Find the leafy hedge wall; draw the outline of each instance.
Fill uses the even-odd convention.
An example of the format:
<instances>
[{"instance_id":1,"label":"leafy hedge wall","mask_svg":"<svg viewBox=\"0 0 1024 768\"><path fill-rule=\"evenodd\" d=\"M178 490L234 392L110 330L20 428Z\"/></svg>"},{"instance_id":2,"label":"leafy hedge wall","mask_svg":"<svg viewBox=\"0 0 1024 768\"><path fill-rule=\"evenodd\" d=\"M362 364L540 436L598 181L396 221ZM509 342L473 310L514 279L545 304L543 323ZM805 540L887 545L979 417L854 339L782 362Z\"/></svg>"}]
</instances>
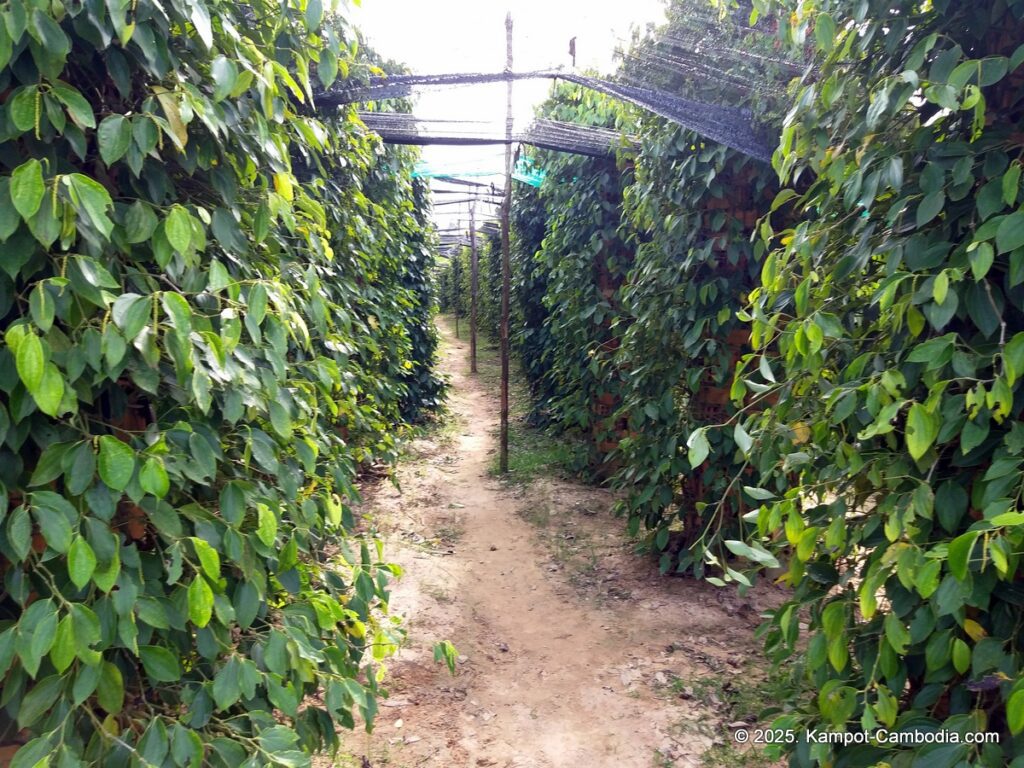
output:
<instances>
[{"instance_id":1,"label":"leafy hedge wall","mask_svg":"<svg viewBox=\"0 0 1024 768\"><path fill-rule=\"evenodd\" d=\"M719 568L730 554L722 542L741 538L741 514L750 502L734 479L746 464L744 437L700 431L736 413L730 402L730 381L745 338L736 314L760 273L764 244L750 242L758 210L768 208L778 184L773 169L661 119L630 114L612 101L565 86L542 108L546 117L617 126L634 135L638 147L624 146L615 160L536 153L549 175L538 194L519 189L513 217L524 245L532 241L535 254L522 262L522 280L517 286L525 317L518 349L534 384L538 412L549 410L557 426L588 434L591 470L625 492L622 508L634 536L643 529L647 546L659 553L662 569L702 574L709 564ZM704 448L703 456L688 456L687 445L694 435Z\"/></svg>"},{"instance_id":2,"label":"leafy hedge wall","mask_svg":"<svg viewBox=\"0 0 1024 768\"><path fill-rule=\"evenodd\" d=\"M538 189L528 185L520 184L513 187L513 202L510 214L510 238L512 282L510 299L518 317L510 329L511 340L520 361L534 401L529 417L532 423L539 425L546 424L549 418L549 403L554 394L549 374L550 359L547 353L550 343L550 333L547 326L547 311L544 306L544 299L547 289L547 271L535 258L542 245L546 230L547 213Z\"/></svg>"},{"instance_id":3,"label":"leafy hedge wall","mask_svg":"<svg viewBox=\"0 0 1024 768\"><path fill-rule=\"evenodd\" d=\"M356 66L355 40L340 20L325 21L319 0L240 5L217 0L45 3L11 0L0 14L0 311L5 335L0 353L0 558L4 590L0 606L0 699L8 733L24 729L30 737L13 764L172 765L306 765L311 751L336 744L335 727L373 718L377 664L395 643L396 629L385 615L390 567L374 541L354 534L350 503L359 464L393 460L397 425L436 398L424 278L431 256L422 232L424 198L410 186L411 154L383 151L349 111L320 120L308 109L314 92Z\"/></svg>"},{"instance_id":4,"label":"leafy hedge wall","mask_svg":"<svg viewBox=\"0 0 1024 768\"><path fill-rule=\"evenodd\" d=\"M771 750L798 766L1021 766L1024 728L1024 604L1020 560L1024 537L1021 373L1024 369L1024 216L1021 165L1024 144L1024 4L1017 0L959 3L948 0L757 0L741 22L726 1L722 38L759 25L778 33L778 50L812 65L779 104L780 143L771 172L677 128L639 120L628 127L639 133L640 150L619 156L624 177L586 175L586 161L567 159L541 190L548 230L534 263L544 276L547 316L531 324L550 333L538 358L548 361L561 424L584 424L592 398L611 384L628 428L611 455L635 532L644 524L664 566L702 571L715 583L749 584L768 566L791 591L763 628L769 654L795 663L794 698L769 708L783 736ZM878 728L932 734L921 743L810 743L806 728L872 734ZM596 294L592 270L600 269L610 231L634 253L611 297ZM719 204L740 194L762 215L757 221ZM728 396L715 416L702 393L728 386ZM999 744L967 744L967 732L995 732ZM677 0L672 24L691 24L684 0ZM621 188L626 206L612 213L604 203ZM601 349L587 365L578 352ZM664 87L697 88L684 79ZM534 204L520 197L524 216Z\"/></svg>"},{"instance_id":5,"label":"leafy hedge wall","mask_svg":"<svg viewBox=\"0 0 1024 768\"><path fill-rule=\"evenodd\" d=\"M480 329L493 341L497 342L500 336L501 300L501 243L500 230L491 225L479 232L477 237L479 282L479 319ZM518 318L516 308L510 305L510 326L516 326Z\"/></svg>"},{"instance_id":6,"label":"leafy hedge wall","mask_svg":"<svg viewBox=\"0 0 1024 768\"><path fill-rule=\"evenodd\" d=\"M760 534L771 549L787 557L792 598L774 614L767 644L779 656L800 652L817 695L780 720L780 724L873 730L876 726L946 732L993 731L1001 735L1000 745L938 744L916 749L878 745L851 747L799 744L792 762L947 766L1005 764L1024 753L1024 676L1021 665L1024 611L1020 553L1024 532L1021 504L1024 452L1020 371L1024 365L1024 217L1020 173L1024 134L1024 4L1015 0L976 3L850 2L844 0L764 7L785 21L780 30L788 43L820 49L819 72L797 92L774 160L781 178L798 186L780 194L762 231L773 245L748 315L758 353L747 361L739 384L778 392L775 406L746 423L755 445L761 488L774 494L755 515ZM796 225L779 223L783 211L792 211Z\"/></svg>"},{"instance_id":7,"label":"leafy hedge wall","mask_svg":"<svg viewBox=\"0 0 1024 768\"><path fill-rule=\"evenodd\" d=\"M722 574L728 575L730 552L725 543L743 538L742 516L751 501L736 478L748 471L749 438L744 434L718 430L706 435L703 428L732 419L741 408L760 408L758 396L731 404L731 380L736 361L747 347L748 333L735 315L759 277L765 246L751 237L758 214L772 201L779 182L771 168L675 124L649 116L638 122L639 149L631 157L636 181L625 189L621 224L636 258L621 291L625 330L615 361L625 382L619 412L628 419L626 435L610 458L621 467L612 482L627 493L622 508L632 535L646 530L644 541L658 556L662 571ZM667 23L636 41L619 74L709 103L748 108L763 122L778 110L781 90L791 64L775 50L776 38L766 24L751 24L740 8L721 18L703 1L677 0L667 6Z\"/></svg>"},{"instance_id":8,"label":"leafy hedge wall","mask_svg":"<svg viewBox=\"0 0 1024 768\"><path fill-rule=\"evenodd\" d=\"M477 236L478 280L477 313L478 333L480 338L498 339L500 320L501 274L500 235L491 228L478 227ZM442 312L449 313L465 320L468 329L472 306L472 258L470 246L456 248L439 267L436 276L439 307ZM467 229L465 236L470 237Z\"/></svg>"},{"instance_id":9,"label":"leafy hedge wall","mask_svg":"<svg viewBox=\"0 0 1024 768\"><path fill-rule=\"evenodd\" d=\"M579 431L593 436L590 460L597 466L604 458L596 445L615 434L608 412L600 417L593 408L599 397L610 401L618 396L618 374L611 361L621 330L614 326L619 309L615 293L628 267L628 255L618 234L622 188L627 184L614 158L594 158L540 150L530 159L548 174L538 193L544 216L543 238L531 269L522 268L523 279L543 283L544 334L534 336L534 342L543 345L531 357L542 364L551 417L561 428ZM611 99L574 85L556 85L548 101L539 109L545 118L613 128L630 120L628 111ZM529 212L515 214L520 230L518 249L527 234ZM536 318L529 299L520 299L526 317ZM525 289L527 283L519 280L518 285ZM525 347L525 335L519 345Z\"/></svg>"},{"instance_id":10,"label":"leafy hedge wall","mask_svg":"<svg viewBox=\"0 0 1024 768\"><path fill-rule=\"evenodd\" d=\"M468 319L471 307L471 290L470 257L468 248L456 248L449 250L448 255L439 261L437 272L439 309L456 317Z\"/></svg>"},{"instance_id":11,"label":"leafy hedge wall","mask_svg":"<svg viewBox=\"0 0 1024 768\"><path fill-rule=\"evenodd\" d=\"M749 500L736 480L748 467L749 439L744 435L716 429L706 440L702 428L732 418L742 406L757 407L757 402L730 404L731 379L737 358L746 347L746 335L735 313L760 274L764 245L749 241L757 210L771 200L776 187L771 169L723 146L705 142L693 132L659 122L642 135L642 146L636 158L636 182L627 189L624 220L642 236L635 237L636 262L620 291L628 324L615 359L624 380L621 411L629 417L629 436L622 440L612 457L623 464L613 483L629 492L623 506L633 535L646 528L650 545L659 555L662 570L688 571L702 576L709 565L718 573L731 554L722 542L742 538L741 516ZM687 444L700 449L687 452Z\"/></svg>"}]
</instances>

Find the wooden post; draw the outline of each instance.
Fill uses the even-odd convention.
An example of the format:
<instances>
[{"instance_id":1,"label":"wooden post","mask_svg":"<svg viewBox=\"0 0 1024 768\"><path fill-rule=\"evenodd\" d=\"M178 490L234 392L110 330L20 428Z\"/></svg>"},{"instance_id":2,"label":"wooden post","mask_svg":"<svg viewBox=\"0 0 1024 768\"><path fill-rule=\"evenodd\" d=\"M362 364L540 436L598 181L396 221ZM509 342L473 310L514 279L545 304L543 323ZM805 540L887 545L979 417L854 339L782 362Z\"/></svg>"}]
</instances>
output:
<instances>
[{"instance_id":1,"label":"wooden post","mask_svg":"<svg viewBox=\"0 0 1024 768\"><path fill-rule=\"evenodd\" d=\"M513 124L512 98L513 88L512 72L513 64L513 24L511 12L508 12L506 18L506 48L507 102L506 123L505 168L506 172L501 231L502 251L502 276L500 332L501 379L500 414L500 445L499 468L502 474L507 473L509 466L509 317L510 291L510 213L512 194L512 146Z\"/></svg>"},{"instance_id":2,"label":"wooden post","mask_svg":"<svg viewBox=\"0 0 1024 768\"><path fill-rule=\"evenodd\" d=\"M477 308L479 283L478 278L478 256L475 225L475 200L470 203L470 231L471 253L471 303L470 326L470 367L471 373L477 373Z\"/></svg>"}]
</instances>

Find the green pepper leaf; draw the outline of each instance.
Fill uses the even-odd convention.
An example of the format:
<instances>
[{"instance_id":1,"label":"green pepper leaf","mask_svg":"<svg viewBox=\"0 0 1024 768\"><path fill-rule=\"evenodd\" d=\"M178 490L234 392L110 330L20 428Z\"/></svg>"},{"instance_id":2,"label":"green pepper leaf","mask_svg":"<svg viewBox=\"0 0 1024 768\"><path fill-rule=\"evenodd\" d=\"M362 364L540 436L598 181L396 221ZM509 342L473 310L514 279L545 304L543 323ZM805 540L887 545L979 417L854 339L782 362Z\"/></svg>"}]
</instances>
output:
<instances>
[{"instance_id":1,"label":"green pepper leaf","mask_svg":"<svg viewBox=\"0 0 1024 768\"><path fill-rule=\"evenodd\" d=\"M124 686L122 674L119 668L109 661L103 661L101 665L100 674L96 689L98 702L103 709L110 714L117 714L122 712L124 696Z\"/></svg>"},{"instance_id":2,"label":"green pepper leaf","mask_svg":"<svg viewBox=\"0 0 1024 768\"><path fill-rule=\"evenodd\" d=\"M132 141L132 132L131 123L124 115L114 114L106 117L99 125L97 131L97 137L101 159L107 166L111 166L126 154Z\"/></svg>"},{"instance_id":3,"label":"green pepper leaf","mask_svg":"<svg viewBox=\"0 0 1024 768\"><path fill-rule=\"evenodd\" d=\"M69 576L77 588L82 589L90 580L96 568L97 560L91 545L82 536L77 536L72 543L68 551L68 568Z\"/></svg>"},{"instance_id":4,"label":"green pepper leaf","mask_svg":"<svg viewBox=\"0 0 1024 768\"><path fill-rule=\"evenodd\" d=\"M907 419L906 440L908 451L915 460L921 459L935 441L938 435L941 423L938 416L929 412L925 406L919 403L914 403L910 408Z\"/></svg>"},{"instance_id":5,"label":"green pepper leaf","mask_svg":"<svg viewBox=\"0 0 1024 768\"><path fill-rule=\"evenodd\" d=\"M193 580L187 590L189 618L197 627L205 627L209 622L212 616L214 599L212 590L202 575L197 575Z\"/></svg>"},{"instance_id":6,"label":"green pepper leaf","mask_svg":"<svg viewBox=\"0 0 1024 768\"><path fill-rule=\"evenodd\" d=\"M234 62L220 54L211 65L211 75L214 81L213 101L218 102L228 97L234 88L238 77L238 70Z\"/></svg>"},{"instance_id":7,"label":"green pepper leaf","mask_svg":"<svg viewBox=\"0 0 1024 768\"><path fill-rule=\"evenodd\" d=\"M37 391L43 380L46 362L43 346L38 336L33 333L28 333L21 340L18 345L15 357L17 372L26 389L31 393Z\"/></svg>"},{"instance_id":8,"label":"green pepper leaf","mask_svg":"<svg viewBox=\"0 0 1024 768\"><path fill-rule=\"evenodd\" d=\"M42 172L42 166L39 161L33 158L25 162L13 171L11 178L9 191L13 205L24 220L28 221L39 211L43 198L45 189Z\"/></svg>"},{"instance_id":9,"label":"green pepper leaf","mask_svg":"<svg viewBox=\"0 0 1024 768\"><path fill-rule=\"evenodd\" d=\"M133 449L113 436L106 435L99 438L99 448L98 469L101 480L109 487L116 491L124 491L131 480L135 469L136 457Z\"/></svg>"},{"instance_id":10,"label":"green pepper leaf","mask_svg":"<svg viewBox=\"0 0 1024 768\"><path fill-rule=\"evenodd\" d=\"M179 253L184 253L188 251L192 238L192 230L191 217L186 209L179 205L174 205L165 220L165 234L170 245Z\"/></svg>"},{"instance_id":11,"label":"green pepper leaf","mask_svg":"<svg viewBox=\"0 0 1024 768\"><path fill-rule=\"evenodd\" d=\"M139 482L143 491L159 498L166 496L170 489L170 480L163 461L157 457L149 457L144 463L139 474Z\"/></svg>"},{"instance_id":12,"label":"green pepper leaf","mask_svg":"<svg viewBox=\"0 0 1024 768\"><path fill-rule=\"evenodd\" d=\"M181 670L177 657L167 648L154 645L144 645L139 647L139 652L145 671L153 682L177 682L181 676Z\"/></svg>"}]
</instances>

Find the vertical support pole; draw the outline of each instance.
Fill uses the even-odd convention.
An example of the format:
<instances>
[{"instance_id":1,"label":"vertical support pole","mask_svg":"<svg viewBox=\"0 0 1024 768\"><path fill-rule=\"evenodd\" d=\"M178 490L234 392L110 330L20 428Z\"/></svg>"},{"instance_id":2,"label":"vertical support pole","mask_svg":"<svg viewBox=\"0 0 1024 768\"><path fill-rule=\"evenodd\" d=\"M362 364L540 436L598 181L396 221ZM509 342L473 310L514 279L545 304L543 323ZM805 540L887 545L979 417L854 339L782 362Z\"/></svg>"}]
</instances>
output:
<instances>
[{"instance_id":1,"label":"vertical support pole","mask_svg":"<svg viewBox=\"0 0 1024 768\"><path fill-rule=\"evenodd\" d=\"M470 367L471 373L477 373L477 321L479 281L478 276L478 255L475 224L475 200L470 203L470 231L471 253L471 303L470 326Z\"/></svg>"},{"instance_id":2,"label":"vertical support pole","mask_svg":"<svg viewBox=\"0 0 1024 768\"><path fill-rule=\"evenodd\" d=\"M453 277L453 281L455 320L455 334L457 339L461 339L459 322L462 297L461 290L461 271L458 262L461 258L461 245L453 246L452 253L452 257L456 262L452 271ZM461 219L457 223L457 227L461 227Z\"/></svg>"},{"instance_id":3,"label":"vertical support pole","mask_svg":"<svg viewBox=\"0 0 1024 768\"><path fill-rule=\"evenodd\" d=\"M512 194L512 145L513 123L512 98L513 88L512 72L513 64L513 22L510 10L506 17L506 64L507 102L506 123L505 168L506 172L501 231L502 251L502 277L500 333L501 377L500 420L500 444L499 467L502 474L508 473L509 464L509 353L510 255L510 213Z\"/></svg>"}]
</instances>

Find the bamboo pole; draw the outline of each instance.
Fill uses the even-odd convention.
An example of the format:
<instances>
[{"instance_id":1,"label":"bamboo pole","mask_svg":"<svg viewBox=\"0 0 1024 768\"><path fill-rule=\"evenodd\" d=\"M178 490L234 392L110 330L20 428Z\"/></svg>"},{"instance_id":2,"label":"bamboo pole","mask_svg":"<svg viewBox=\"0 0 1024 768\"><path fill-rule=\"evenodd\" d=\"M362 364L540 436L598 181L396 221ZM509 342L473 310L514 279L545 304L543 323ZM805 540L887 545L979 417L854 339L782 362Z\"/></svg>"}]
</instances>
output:
<instances>
[{"instance_id":1,"label":"bamboo pole","mask_svg":"<svg viewBox=\"0 0 1024 768\"><path fill-rule=\"evenodd\" d=\"M470 204L470 231L471 253L471 303L470 326L470 367L471 373L477 373L477 363L478 295L479 289L478 266L478 255L475 224L475 199Z\"/></svg>"},{"instance_id":2,"label":"bamboo pole","mask_svg":"<svg viewBox=\"0 0 1024 768\"><path fill-rule=\"evenodd\" d=\"M502 474L507 473L509 465L509 320L510 286L510 214L512 191L512 152L513 118L512 104L513 82L512 74L513 62L513 22L510 10L506 17L506 64L507 102L506 125L505 166L506 172L501 234L502 248L502 277L500 330L501 364L500 435L500 448L499 467Z\"/></svg>"}]
</instances>

